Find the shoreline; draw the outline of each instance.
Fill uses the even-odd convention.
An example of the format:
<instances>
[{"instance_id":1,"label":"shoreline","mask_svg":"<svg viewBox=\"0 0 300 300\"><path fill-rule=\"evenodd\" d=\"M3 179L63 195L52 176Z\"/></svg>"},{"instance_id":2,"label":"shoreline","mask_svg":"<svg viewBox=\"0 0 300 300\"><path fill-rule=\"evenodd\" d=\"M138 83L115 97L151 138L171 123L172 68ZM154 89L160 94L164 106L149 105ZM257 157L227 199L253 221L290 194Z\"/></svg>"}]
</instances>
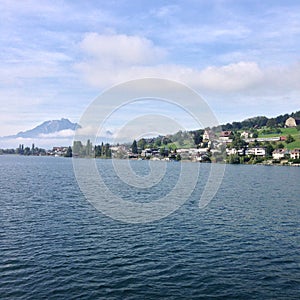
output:
<instances>
[{"instance_id":1,"label":"shoreline","mask_svg":"<svg viewBox=\"0 0 300 300\"><path fill-rule=\"evenodd\" d=\"M175 163L189 163L208 164L212 164L233 165L238 165L261 166L288 167L300 167L299 163L294 164L292 163L287 163L282 164L278 163L257 163L253 164L243 163L233 164L235 163L217 162L203 162L188 160L178 160L180 161L175 160L155 159L138 159L122 158L118 158L88 157L66 157L62 156L40 155L30 155L8 154L1 154L0 157L34 157L38 158L43 157L60 158L71 159L69 158L76 159L87 159L108 160L118 160L139 161L145 161Z\"/></svg>"}]
</instances>

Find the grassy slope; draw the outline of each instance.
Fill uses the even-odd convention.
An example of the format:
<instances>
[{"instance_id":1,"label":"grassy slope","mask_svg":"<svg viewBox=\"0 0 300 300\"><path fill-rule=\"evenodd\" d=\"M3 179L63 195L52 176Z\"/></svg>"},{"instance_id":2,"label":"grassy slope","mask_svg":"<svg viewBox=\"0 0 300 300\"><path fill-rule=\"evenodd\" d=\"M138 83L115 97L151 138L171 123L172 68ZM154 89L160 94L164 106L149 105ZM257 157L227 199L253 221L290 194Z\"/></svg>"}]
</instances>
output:
<instances>
[{"instance_id":1,"label":"grassy slope","mask_svg":"<svg viewBox=\"0 0 300 300\"><path fill-rule=\"evenodd\" d=\"M288 143L283 143L287 149L292 150L290 149L300 148L300 132L295 128L281 128L282 133L278 134L261 134L262 130L259 130L259 137L264 138L271 137L286 136L290 134L291 135L292 135L295 140L294 142L287 144Z\"/></svg>"},{"instance_id":2,"label":"grassy slope","mask_svg":"<svg viewBox=\"0 0 300 300\"><path fill-rule=\"evenodd\" d=\"M298 139L295 141L291 143L286 145L285 143L287 149L291 150L296 148L300 148L300 140L298 136Z\"/></svg>"},{"instance_id":3,"label":"grassy slope","mask_svg":"<svg viewBox=\"0 0 300 300\"><path fill-rule=\"evenodd\" d=\"M300 134L299 133L296 128L281 128L279 129L283 132L281 133L264 134L262 134L263 129L262 129L258 131L259 137L263 138L266 137L271 137L284 136L288 136L286 135L291 134L293 136L298 134L296 133Z\"/></svg>"}]
</instances>

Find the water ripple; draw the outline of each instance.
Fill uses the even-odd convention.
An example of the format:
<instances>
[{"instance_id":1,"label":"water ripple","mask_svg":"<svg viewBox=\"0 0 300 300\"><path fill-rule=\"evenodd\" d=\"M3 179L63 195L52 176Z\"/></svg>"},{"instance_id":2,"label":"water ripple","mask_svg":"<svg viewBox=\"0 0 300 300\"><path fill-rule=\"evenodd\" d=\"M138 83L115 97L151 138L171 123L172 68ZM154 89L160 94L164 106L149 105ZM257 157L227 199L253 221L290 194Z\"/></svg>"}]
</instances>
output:
<instances>
[{"instance_id":1,"label":"water ripple","mask_svg":"<svg viewBox=\"0 0 300 300\"><path fill-rule=\"evenodd\" d=\"M298 299L300 287L300 258L299 247L300 235L299 168L272 168L245 166L228 166L223 183L218 193L209 206L202 210L197 207L199 193L203 188L203 182L199 182L189 201L169 217L148 225L129 225L111 220L94 209L84 198L76 184L70 160L65 159L0 156L1 174L7 174L0 178L0 299L213 299ZM128 192L128 199L151 196L150 190L136 191L131 188ZM166 194L173 185L166 182L166 189L157 185L152 191L158 195ZM126 188L117 180L114 184L119 193L126 193ZM106 167L107 162L101 160L102 168ZM135 169L140 167L136 161Z\"/></svg>"}]
</instances>

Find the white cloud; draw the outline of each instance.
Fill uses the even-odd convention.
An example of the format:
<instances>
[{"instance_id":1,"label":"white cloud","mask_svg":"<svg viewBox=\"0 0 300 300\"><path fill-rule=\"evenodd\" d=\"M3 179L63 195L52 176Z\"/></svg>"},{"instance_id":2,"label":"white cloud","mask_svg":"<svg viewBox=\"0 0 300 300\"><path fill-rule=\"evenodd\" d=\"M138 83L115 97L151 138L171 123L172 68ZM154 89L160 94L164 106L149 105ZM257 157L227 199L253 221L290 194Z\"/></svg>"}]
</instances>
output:
<instances>
[{"instance_id":1,"label":"white cloud","mask_svg":"<svg viewBox=\"0 0 300 300\"><path fill-rule=\"evenodd\" d=\"M97 133L99 129L99 124L98 126L96 125L86 125L80 124L81 128L78 128L76 131L76 135L79 136L94 136L96 132Z\"/></svg>"},{"instance_id":2,"label":"white cloud","mask_svg":"<svg viewBox=\"0 0 300 300\"><path fill-rule=\"evenodd\" d=\"M25 79L48 78L52 77L53 78L68 76L70 75L64 67L64 63L69 63L72 59L64 53L56 52L52 52L33 49L15 49L9 48L5 50L8 52L5 57L1 62L1 73L0 78L2 83L11 84L22 83Z\"/></svg>"},{"instance_id":3,"label":"white cloud","mask_svg":"<svg viewBox=\"0 0 300 300\"><path fill-rule=\"evenodd\" d=\"M154 16L158 18L161 18L165 20L167 18L174 15L176 13L180 11L180 7L177 5L164 5L166 6L162 6L157 9L152 9L150 13Z\"/></svg>"},{"instance_id":4,"label":"white cloud","mask_svg":"<svg viewBox=\"0 0 300 300\"><path fill-rule=\"evenodd\" d=\"M210 25L204 25L192 27L184 24L179 25L169 34L169 38L172 43L197 44L207 44L220 42L223 40L230 39L234 41L242 39L246 39L251 32L248 28L240 24L234 24Z\"/></svg>"},{"instance_id":5,"label":"white cloud","mask_svg":"<svg viewBox=\"0 0 300 300\"><path fill-rule=\"evenodd\" d=\"M159 59L148 64L143 60L135 60L129 59L129 63L126 63L126 56L121 57L124 59L123 64L115 64L111 67L103 66L103 59L97 54L97 45L94 45L93 52L89 51L87 59L76 66L85 78L89 84L98 88L106 88L119 83L134 79L149 77L153 77L164 78L181 82L197 90L206 100L221 122L226 122L234 120L233 116L241 120L251 116L270 114L268 116L273 116L284 113L299 109L300 82L300 63L295 63L283 66L274 64L263 65L258 63L253 59L252 61L247 60L247 54L242 51L239 54L242 60L233 63L229 63L218 65L211 65L203 68L191 67L174 63L172 64L164 62ZM110 51L106 48L106 57L107 61L115 61L115 57L114 48ZM130 44L126 50L130 53ZM83 47L82 51L87 51ZM108 53L112 54L111 58ZM239 113L235 113L238 109Z\"/></svg>"},{"instance_id":6,"label":"white cloud","mask_svg":"<svg viewBox=\"0 0 300 300\"><path fill-rule=\"evenodd\" d=\"M158 77L176 80L182 82L202 91L208 92L229 94L237 92L252 93L261 93L286 92L290 89L300 90L300 84L298 78L300 78L300 63L295 64L284 67L278 66L263 67L254 61L241 61L219 66L209 66L203 69L200 69L177 64L162 63L160 54L164 52L162 49L155 47L153 43L146 39L135 36L118 35L104 36L93 33L87 35L81 43L82 50L89 55L88 59L76 65L76 68L81 71L88 82L94 86L101 88L120 83L128 80L146 77Z\"/></svg>"},{"instance_id":7,"label":"white cloud","mask_svg":"<svg viewBox=\"0 0 300 300\"><path fill-rule=\"evenodd\" d=\"M80 45L84 52L105 65L111 66L113 64L119 65L148 64L156 61L164 57L166 51L158 47L155 47L150 40L142 37L125 35L124 34L116 35L102 35L95 33L89 33L84 38Z\"/></svg>"},{"instance_id":8,"label":"white cloud","mask_svg":"<svg viewBox=\"0 0 300 300\"><path fill-rule=\"evenodd\" d=\"M288 66L284 66L272 67L268 68L265 72L265 82L272 88L276 90L280 90L295 91L295 90L300 91L300 62L298 62Z\"/></svg>"},{"instance_id":9,"label":"white cloud","mask_svg":"<svg viewBox=\"0 0 300 300\"><path fill-rule=\"evenodd\" d=\"M49 139L50 138L63 138L74 137L75 131L69 129L67 130L62 130L57 132L46 134L39 134L39 138Z\"/></svg>"},{"instance_id":10,"label":"white cloud","mask_svg":"<svg viewBox=\"0 0 300 300\"><path fill-rule=\"evenodd\" d=\"M199 72L196 71L196 76L190 79L190 80L193 85L197 85L205 89L228 92L237 91L247 89L262 81L263 77L263 72L255 62L242 62L226 65L219 67L212 66L205 69Z\"/></svg>"}]
</instances>

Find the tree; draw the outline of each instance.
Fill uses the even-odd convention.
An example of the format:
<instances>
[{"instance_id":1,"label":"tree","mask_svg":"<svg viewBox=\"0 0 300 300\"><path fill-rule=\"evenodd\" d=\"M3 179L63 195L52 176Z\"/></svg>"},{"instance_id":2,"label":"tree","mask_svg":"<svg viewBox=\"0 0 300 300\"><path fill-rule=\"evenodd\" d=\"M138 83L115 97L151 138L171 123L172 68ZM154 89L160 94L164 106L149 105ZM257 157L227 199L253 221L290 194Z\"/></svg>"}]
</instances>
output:
<instances>
[{"instance_id":1,"label":"tree","mask_svg":"<svg viewBox=\"0 0 300 300\"><path fill-rule=\"evenodd\" d=\"M181 155L179 154L177 154L175 159L176 161L180 161L181 159Z\"/></svg>"},{"instance_id":2,"label":"tree","mask_svg":"<svg viewBox=\"0 0 300 300\"><path fill-rule=\"evenodd\" d=\"M240 157L236 154L231 155L229 156L227 161L229 162L227 163L234 164L240 164Z\"/></svg>"},{"instance_id":3,"label":"tree","mask_svg":"<svg viewBox=\"0 0 300 300\"><path fill-rule=\"evenodd\" d=\"M159 150L160 152L160 156L164 157L168 156L168 150L164 148L166 147L161 147Z\"/></svg>"},{"instance_id":4,"label":"tree","mask_svg":"<svg viewBox=\"0 0 300 300\"><path fill-rule=\"evenodd\" d=\"M31 151L29 147L25 147L24 151L24 155L30 155L31 153Z\"/></svg>"},{"instance_id":5,"label":"tree","mask_svg":"<svg viewBox=\"0 0 300 300\"><path fill-rule=\"evenodd\" d=\"M161 140L159 137L157 140L156 138L155 145L155 146L160 147L161 145Z\"/></svg>"},{"instance_id":6,"label":"tree","mask_svg":"<svg viewBox=\"0 0 300 300\"><path fill-rule=\"evenodd\" d=\"M287 137L286 142L288 144L294 142L295 140L292 135L289 134Z\"/></svg>"},{"instance_id":7,"label":"tree","mask_svg":"<svg viewBox=\"0 0 300 300\"><path fill-rule=\"evenodd\" d=\"M183 137L179 137L178 139L178 143L181 147L182 146L184 145L184 141Z\"/></svg>"},{"instance_id":8,"label":"tree","mask_svg":"<svg viewBox=\"0 0 300 300\"><path fill-rule=\"evenodd\" d=\"M21 146L21 143L17 149L16 153L22 155L24 155L24 145L22 144Z\"/></svg>"},{"instance_id":9,"label":"tree","mask_svg":"<svg viewBox=\"0 0 300 300\"><path fill-rule=\"evenodd\" d=\"M92 152L92 142L91 144L90 139L87 140L86 149L86 154L87 156L91 156Z\"/></svg>"},{"instance_id":10,"label":"tree","mask_svg":"<svg viewBox=\"0 0 300 300\"><path fill-rule=\"evenodd\" d=\"M69 146L65 155L65 157L72 157L72 150L71 146Z\"/></svg>"},{"instance_id":11,"label":"tree","mask_svg":"<svg viewBox=\"0 0 300 300\"><path fill-rule=\"evenodd\" d=\"M276 127L277 124L275 119L273 118L272 118L268 120L266 124L267 127L272 128Z\"/></svg>"},{"instance_id":12,"label":"tree","mask_svg":"<svg viewBox=\"0 0 300 300\"><path fill-rule=\"evenodd\" d=\"M255 147L259 147L261 145L260 142L255 139L253 143L253 144Z\"/></svg>"},{"instance_id":13,"label":"tree","mask_svg":"<svg viewBox=\"0 0 300 300\"><path fill-rule=\"evenodd\" d=\"M79 156L81 156L83 153L83 146L81 142L82 141L74 141L73 144L73 154Z\"/></svg>"},{"instance_id":14,"label":"tree","mask_svg":"<svg viewBox=\"0 0 300 300\"><path fill-rule=\"evenodd\" d=\"M131 147L133 155L134 154L138 154L138 149L136 140L134 140L132 146Z\"/></svg>"},{"instance_id":15,"label":"tree","mask_svg":"<svg viewBox=\"0 0 300 300\"><path fill-rule=\"evenodd\" d=\"M101 150L101 156L100 154L101 157L104 156L105 153L104 144L102 141L100 148Z\"/></svg>"},{"instance_id":16,"label":"tree","mask_svg":"<svg viewBox=\"0 0 300 300\"><path fill-rule=\"evenodd\" d=\"M110 145L107 143L105 146L105 157L107 158L111 158L111 152Z\"/></svg>"},{"instance_id":17,"label":"tree","mask_svg":"<svg viewBox=\"0 0 300 300\"><path fill-rule=\"evenodd\" d=\"M101 146L99 145L95 145L94 150L95 157L101 157Z\"/></svg>"},{"instance_id":18,"label":"tree","mask_svg":"<svg viewBox=\"0 0 300 300\"><path fill-rule=\"evenodd\" d=\"M284 148L284 144L282 143L278 143L277 145L277 149L283 149Z\"/></svg>"},{"instance_id":19,"label":"tree","mask_svg":"<svg viewBox=\"0 0 300 300\"><path fill-rule=\"evenodd\" d=\"M241 122L233 122L232 125L232 129L235 130L239 130L243 127L242 126Z\"/></svg>"},{"instance_id":20,"label":"tree","mask_svg":"<svg viewBox=\"0 0 300 300\"><path fill-rule=\"evenodd\" d=\"M176 152L177 148L176 144L173 143L169 145L169 147L170 153L171 151Z\"/></svg>"},{"instance_id":21,"label":"tree","mask_svg":"<svg viewBox=\"0 0 300 300\"><path fill-rule=\"evenodd\" d=\"M203 139L202 137L203 135L203 130L197 130L192 132L193 136L194 144L197 145L201 143Z\"/></svg>"},{"instance_id":22,"label":"tree","mask_svg":"<svg viewBox=\"0 0 300 300\"><path fill-rule=\"evenodd\" d=\"M172 140L170 138L166 137L164 137L162 141L164 145L166 145L172 142Z\"/></svg>"},{"instance_id":23,"label":"tree","mask_svg":"<svg viewBox=\"0 0 300 300\"><path fill-rule=\"evenodd\" d=\"M143 138L139 140L138 143L138 147L142 149L143 151L145 148L146 144L147 144L145 139Z\"/></svg>"},{"instance_id":24,"label":"tree","mask_svg":"<svg viewBox=\"0 0 300 300\"><path fill-rule=\"evenodd\" d=\"M94 155L95 157L106 158L111 158L112 156L112 152L110 148L110 146L107 142L104 146L103 141L101 145L96 145L94 148Z\"/></svg>"},{"instance_id":25,"label":"tree","mask_svg":"<svg viewBox=\"0 0 300 300\"><path fill-rule=\"evenodd\" d=\"M270 157L272 156L272 152L274 151L274 147L270 144L272 143L267 142L265 143L266 151L266 155Z\"/></svg>"},{"instance_id":26,"label":"tree","mask_svg":"<svg viewBox=\"0 0 300 300\"><path fill-rule=\"evenodd\" d=\"M240 136L239 134L235 134L233 138L233 140L231 144L232 146L232 148L240 149L246 146L247 144Z\"/></svg>"},{"instance_id":27,"label":"tree","mask_svg":"<svg viewBox=\"0 0 300 300\"><path fill-rule=\"evenodd\" d=\"M226 123L228 124L222 125L222 130L227 131L228 130L232 130L233 128L233 127L230 123Z\"/></svg>"}]
</instances>

